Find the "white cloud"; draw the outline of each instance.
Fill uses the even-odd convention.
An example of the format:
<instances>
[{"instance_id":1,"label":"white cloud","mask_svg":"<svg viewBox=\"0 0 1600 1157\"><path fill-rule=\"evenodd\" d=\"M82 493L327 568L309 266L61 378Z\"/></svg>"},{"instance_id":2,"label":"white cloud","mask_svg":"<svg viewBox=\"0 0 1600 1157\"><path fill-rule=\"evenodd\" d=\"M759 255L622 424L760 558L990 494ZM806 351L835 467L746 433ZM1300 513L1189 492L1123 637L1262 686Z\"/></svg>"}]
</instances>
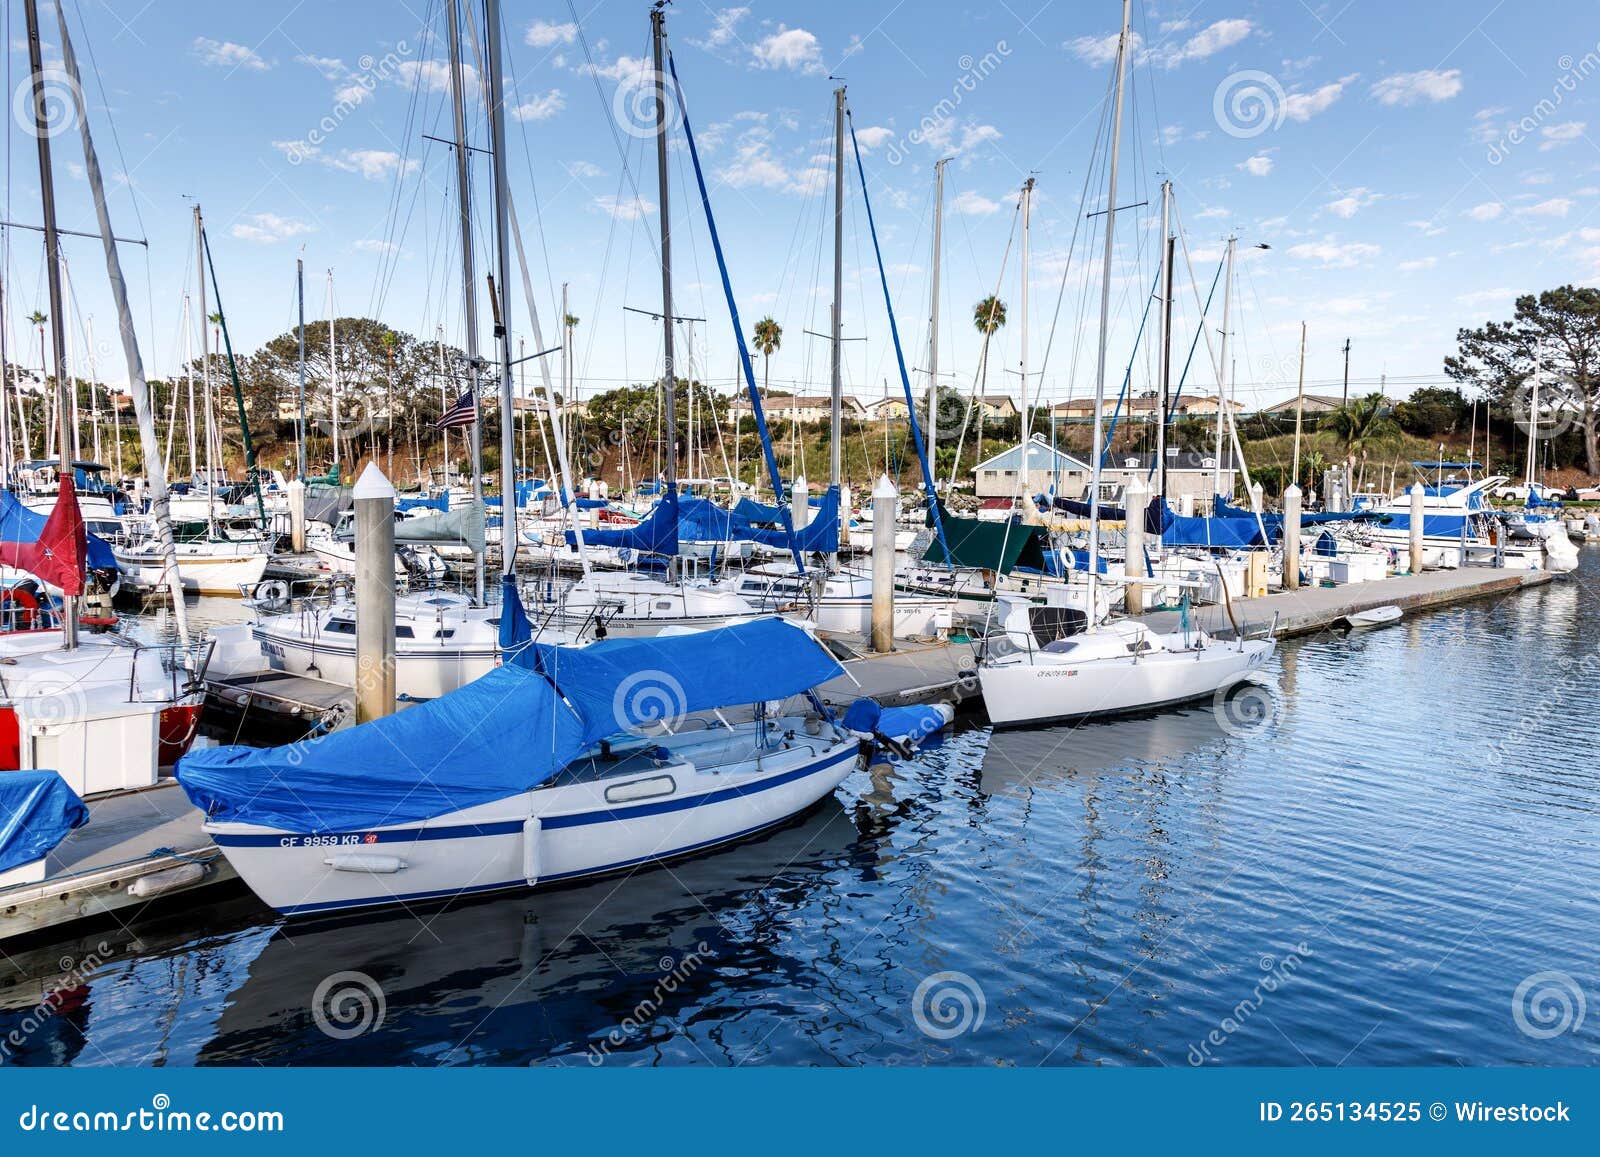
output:
<instances>
[{"instance_id":1,"label":"white cloud","mask_svg":"<svg viewBox=\"0 0 1600 1157\"><path fill-rule=\"evenodd\" d=\"M1184 130L1182 124L1164 124L1160 130L1160 140L1163 145L1174 145L1183 138Z\"/></svg>"},{"instance_id":2,"label":"white cloud","mask_svg":"<svg viewBox=\"0 0 1600 1157\"><path fill-rule=\"evenodd\" d=\"M1380 80L1372 86L1371 95L1381 103L1390 106L1409 106L1423 101L1438 103L1456 96L1463 88L1460 69L1437 70L1428 69L1414 72L1393 74Z\"/></svg>"},{"instance_id":3,"label":"white cloud","mask_svg":"<svg viewBox=\"0 0 1600 1157\"><path fill-rule=\"evenodd\" d=\"M1470 307L1477 307L1510 303L1514 300L1515 294L1512 289L1501 287L1469 292L1457 296L1456 301Z\"/></svg>"},{"instance_id":4,"label":"white cloud","mask_svg":"<svg viewBox=\"0 0 1600 1157\"><path fill-rule=\"evenodd\" d=\"M205 37L197 37L192 43L192 51L204 64L235 70L240 68L263 72L272 67L253 49L231 41L218 41Z\"/></svg>"},{"instance_id":5,"label":"white cloud","mask_svg":"<svg viewBox=\"0 0 1600 1157\"><path fill-rule=\"evenodd\" d=\"M608 65L596 65L590 70L595 75L615 81L630 80L637 79L642 74L654 68L650 60L622 55Z\"/></svg>"},{"instance_id":6,"label":"white cloud","mask_svg":"<svg viewBox=\"0 0 1600 1157\"><path fill-rule=\"evenodd\" d=\"M1342 268L1353 267L1361 261L1376 256L1380 251L1380 247L1374 244L1358 242L1340 242L1330 236L1320 241L1300 243L1289 247L1289 255L1296 258L1316 261L1325 267Z\"/></svg>"},{"instance_id":7,"label":"white cloud","mask_svg":"<svg viewBox=\"0 0 1600 1157\"><path fill-rule=\"evenodd\" d=\"M565 99L560 89L553 89L543 94L536 93L521 103L510 108L510 114L516 121L532 121L545 120L554 115L565 107Z\"/></svg>"},{"instance_id":8,"label":"white cloud","mask_svg":"<svg viewBox=\"0 0 1600 1157\"><path fill-rule=\"evenodd\" d=\"M856 130L856 139L864 151L870 151L883 145L894 137L893 130L885 126L869 126Z\"/></svg>"},{"instance_id":9,"label":"white cloud","mask_svg":"<svg viewBox=\"0 0 1600 1157\"><path fill-rule=\"evenodd\" d=\"M341 59L329 57L320 57L308 54L301 54L294 58L296 62L312 67L322 74L325 79L332 81L341 79L349 73L347 67Z\"/></svg>"},{"instance_id":10,"label":"white cloud","mask_svg":"<svg viewBox=\"0 0 1600 1157\"><path fill-rule=\"evenodd\" d=\"M1400 262L1397 268L1402 272L1414 272L1433 268L1437 263L1437 258L1432 256L1418 259Z\"/></svg>"},{"instance_id":11,"label":"white cloud","mask_svg":"<svg viewBox=\"0 0 1600 1157\"><path fill-rule=\"evenodd\" d=\"M1540 151L1548 151L1582 138L1586 122L1573 121L1559 124L1544 126L1541 130L1542 141L1540 145Z\"/></svg>"},{"instance_id":12,"label":"white cloud","mask_svg":"<svg viewBox=\"0 0 1600 1157\"><path fill-rule=\"evenodd\" d=\"M1270 153L1274 150L1269 149L1255 154L1235 166L1252 176L1263 177L1269 174L1275 165Z\"/></svg>"},{"instance_id":13,"label":"white cloud","mask_svg":"<svg viewBox=\"0 0 1600 1157\"><path fill-rule=\"evenodd\" d=\"M772 189L780 189L794 184L797 180L780 161L772 155L770 148L770 133L763 128L750 131L743 135L729 164L719 170L718 175L723 182L735 188L758 187Z\"/></svg>"},{"instance_id":14,"label":"white cloud","mask_svg":"<svg viewBox=\"0 0 1600 1157\"><path fill-rule=\"evenodd\" d=\"M1282 112L1285 119L1303 123L1327 109L1341 97L1346 86L1356 78L1350 76L1320 87L1309 93L1289 93L1282 103Z\"/></svg>"},{"instance_id":15,"label":"white cloud","mask_svg":"<svg viewBox=\"0 0 1600 1157\"><path fill-rule=\"evenodd\" d=\"M584 160L563 163L563 167L570 176L576 179L593 179L604 175L604 170L592 163Z\"/></svg>"},{"instance_id":16,"label":"white cloud","mask_svg":"<svg viewBox=\"0 0 1600 1157\"><path fill-rule=\"evenodd\" d=\"M352 247L357 251L387 254L395 251L397 247L393 242L371 238L364 238L354 242Z\"/></svg>"},{"instance_id":17,"label":"white cloud","mask_svg":"<svg viewBox=\"0 0 1600 1157\"><path fill-rule=\"evenodd\" d=\"M595 197L592 203L596 208L617 220L634 221L655 212L657 205L641 197L618 198L610 195Z\"/></svg>"},{"instance_id":18,"label":"white cloud","mask_svg":"<svg viewBox=\"0 0 1600 1157\"><path fill-rule=\"evenodd\" d=\"M397 171L402 163L400 155L392 151L371 149L344 150L336 157L324 158L326 164L341 171L357 173L367 180L383 180ZM418 166L415 160L404 161L405 172L410 172Z\"/></svg>"},{"instance_id":19,"label":"white cloud","mask_svg":"<svg viewBox=\"0 0 1600 1157\"><path fill-rule=\"evenodd\" d=\"M1092 67L1096 67L1112 63L1116 57L1119 39L1118 32L1102 36L1082 36L1066 41L1063 46L1066 50L1081 61ZM1139 33L1133 32L1130 36L1130 48L1136 52L1142 43Z\"/></svg>"},{"instance_id":20,"label":"white cloud","mask_svg":"<svg viewBox=\"0 0 1600 1157\"><path fill-rule=\"evenodd\" d=\"M1410 227L1419 230L1423 236L1436 236L1442 234L1446 231L1445 227L1432 220L1414 220L1406 223Z\"/></svg>"},{"instance_id":21,"label":"white cloud","mask_svg":"<svg viewBox=\"0 0 1600 1157\"><path fill-rule=\"evenodd\" d=\"M957 215L978 216L987 216L996 212L1001 208L1000 204L968 189L958 194L951 203L951 211Z\"/></svg>"},{"instance_id":22,"label":"white cloud","mask_svg":"<svg viewBox=\"0 0 1600 1157\"><path fill-rule=\"evenodd\" d=\"M787 28L780 24L778 31L758 42L752 49L757 66L764 68L780 68L809 73L823 72L820 44L815 35L802 28Z\"/></svg>"},{"instance_id":23,"label":"white cloud","mask_svg":"<svg viewBox=\"0 0 1600 1157\"><path fill-rule=\"evenodd\" d=\"M1212 206L1199 212L1196 216L1198 220L1217 220L1226 219L1232 216L1231 211L1221 206Z\"/></svg>"},{"instance_id":24,"label":"white cloud","mask_svg":"<svg viewBox=\"0 0 1600 1157\"><path fill-rule=\"evenodd\" d=\"M1238 43L1250 35L1254 28L1252 22L1246 19L1232 18L1214 22L1181 44L1162 43L1152 47L1145 56L1150 62L1169 69L1188 61L1204 59ZM1113 36L1113 56L1116 44Z\"/></svg>"},{"instance_id":25,"label":"white cloud","mask_svg":"<svg viewBox=\"0 0 1600 1157\"><path fill-rule=\"evenodd\" d=\"M427 92L448 92L451 85L451 69L445 62L433 60L401 62L394 72L398 81L405 86L419 86ZM482 90L476 69L471 64L463 64L462 71L465 92L471 97Z\"/></svg>"},{"instance_id":26,"label":"white cloud","mask_svg":"<svg viewBox=\"0 0 1600 1157\"><path fill-rule=\"evenodd\" d=\"M559 44L570 44L576 39L577 27L575 23L554 23L541 20L536 20L527 27L524 37L525 43L534 47L549 47Z\"/></svg>"},{"instance_id":27,"label":"white cloud","mask_svg":"<svg viewBox=\"0 0 1600 1157\"><path fill-rule=\"evenodd\" d=\"M1529 216L1565 218L1575 203L1568 198L1556 197L1514 210L1515 214Z\"/></svg>"},{"instance_id":28,"label":"white cloud","mask_svg":"<svg viewBox=\"0 0 1600 1157\"><path fill-rule=\"evenodd\" d=\"M1381 199L1381 195L1373 193L1365 187L1355 187L1346 191L1345 195L1326 204L1324 208L1335 216L1345 219L1353 217L1357 212Z\"/></svg>"},{"instance_id":29,"label":"white cloud","mask_svg":"<svg viewBox=\"0 0 1600 1157\"><path fill-rule=\"evenodd\" d=\"M750 9L745 6L723 8L714 13L712 26L701 46L713 51L726 47L738 38L737 26L749 13Z\"/></svg>"},{"instance_id":30,"label":"white cloud","mask_svg":"<svg viewBox=\"0 0 1600 1157\"><path fill-rule=\"evenodd\" d=\"M1464 211L1463 215L1475 221L1484 222L1492 220L1500 216L1503 211L1503 205L1498 202L1484 202Z\"/></svg>"},{"instance_id":31,"label":"white cloud","mask_svg":"<svg viewBox=\"0 0 1600 1157\"><path fill-rule=\"evenodd\" d=\"M311 225L270 213L261 213L248 216L232 226L231 235L237 239L255 243L270 244L289 239L314 231Z\"/></svg>"},{"instance_id":32,"label":"white cloud","mask_svg":"<svg viewBox=\"0 0 1600 1157\"><path fill-rule=\"evenodd\" d=\"M921 142L946 155L957 155L969 151L986 142L1000 139L1003 134L992 124L961 124L956 117L946 117L920 130Z\"/></svg>"}]
</instances>

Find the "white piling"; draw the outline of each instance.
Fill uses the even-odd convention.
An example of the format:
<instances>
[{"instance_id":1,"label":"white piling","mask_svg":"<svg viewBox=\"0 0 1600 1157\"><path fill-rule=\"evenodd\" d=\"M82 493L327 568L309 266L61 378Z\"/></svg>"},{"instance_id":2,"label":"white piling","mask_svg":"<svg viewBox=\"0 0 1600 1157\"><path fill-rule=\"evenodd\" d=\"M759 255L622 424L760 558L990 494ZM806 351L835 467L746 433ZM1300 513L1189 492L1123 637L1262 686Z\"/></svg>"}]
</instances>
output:
<instances>
[{"instance_id":1,"label":"white piling","mask_svg":"<svg viewBox=\"0 0 1600 1157\"><path fill-rule=\"evenodd\" d=\"M291 548L296 553L303 553L306 549L306 487L304 482L297 478L287 484L287 494L290 516L291 538Z\"/></svg>"},{"instance_id":2,"label":"white piling","mask_svg":"<svg viewBox=\"0 0 1600 1157\"><path fill-rule=\"evenodd\" d=\"M1423 569L1423 546L1425 515L1424 501L1426 493L1420 480L1410 489L1410 553L1409 568L1411 573L1420 574Z\"/></svg>"},{"instance_id":3,"label":"white piling","mask_svg":"<svg viewBox=\"0 0 1600 1157\"><path fill-rule=\"evenodd\" d=\"M1287 590L1299 589L1300 536L1302 507L1302 492L1296 484L1291 482L1283 493L1284 511L1282 542L1284 556L1282 586Z\"/></svg>"},{"instance_id":4,"label":"white piling","mask_svg":"<svg viewBox=\"0 0 1600 1157\"><path fill-rule=\"evenodd\" d=\"M810 516L809 493L810 489L808 481L802 476L795 480L791 489L791 518L796 534L809 526Z\"/></svg>"},{"instance_id":5,"label":"white piling","mask_svg":"<svg viewBox=\"0 0 1600 1157\"><path fill-rule=\"evenodd\" d=\"M1130 579L1148 577L1145 556L1145 508L1149 496L1144 479L1135 472L1125 491L1125 538L1124 575ZM1143 610L1143 587L1140 583L1130 582L1125 587L1125 608L1128 615L1141 615Z\"/></svg>"},{"instance_id":6,"label":"white piling","mask_svg":"<svg viewBox=\"0 0 1600 1157\"><path fill-rule=\"evenodd\" d=\"M895 539L898 493L893 483L885 475L880 477L872 493L873 536L872 543L872 591L871 622L872 644L875 651L885 653L893 650Z\"/></svg>"},{"instance_id":7,"label":"white piling","mask_svg":"<svg viewBox=\"0 0 1600 1157\"><path fill-rule=\"evenodd\" d=\"M394 527L395 489L375 463L370 461L352 490L355 511L357 646L356 700L357 722L365 722L393 713L395 706L395 564Z\"/></svg>"}]
</instances>

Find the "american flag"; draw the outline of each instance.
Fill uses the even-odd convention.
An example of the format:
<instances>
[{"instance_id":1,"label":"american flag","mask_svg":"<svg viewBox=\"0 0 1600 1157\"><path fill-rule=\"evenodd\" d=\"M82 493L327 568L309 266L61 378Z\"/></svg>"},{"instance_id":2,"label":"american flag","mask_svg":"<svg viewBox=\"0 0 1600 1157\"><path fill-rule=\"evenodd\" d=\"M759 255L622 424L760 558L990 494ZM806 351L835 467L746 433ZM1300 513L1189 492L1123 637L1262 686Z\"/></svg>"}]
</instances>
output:
<instances>
[{"instance_id":1,"label":"american flag","mask_svg":"<svg viewBox=\"0 0 1600 1157\"><path fill-rule=\"evenodd\" d=\"M436 424L439 429L446 429L472 425L477 419L477 403L471 391L467 390L444 412Z\"/></svg>"}]
</instances>

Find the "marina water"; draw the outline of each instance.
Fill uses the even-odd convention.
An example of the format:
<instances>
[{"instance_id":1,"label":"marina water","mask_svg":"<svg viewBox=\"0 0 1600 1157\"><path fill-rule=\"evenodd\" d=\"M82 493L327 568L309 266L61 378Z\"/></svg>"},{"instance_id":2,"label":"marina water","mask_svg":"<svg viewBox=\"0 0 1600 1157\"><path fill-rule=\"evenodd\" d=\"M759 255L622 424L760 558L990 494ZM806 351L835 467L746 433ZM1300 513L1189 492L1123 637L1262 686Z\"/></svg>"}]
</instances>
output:
<instances>
[{"instance_id":1,"label":"marina water","mask_svg":"<svg viewBox=\"0 0 1600 1157\"><path fill-rule=\"evenodd\" d=\"M567 889L354 920L283 924L247 896L178 906L128 927L95 928L66 943L33 946L0 962L0 1064L803 1064L1156 1065L1591 1064L1600 1059L1600 819L1600 726L1593 708L1600 644L1593 604L1600 557L1589 551L1576 575L1540 589L1413 616L1387 631L1289 641L1271 664L1272 686L1208 707L1107 724L997 734L971 726L913 763L859 773L803 820L723 853Z\"/></svg>"}]
</instances>

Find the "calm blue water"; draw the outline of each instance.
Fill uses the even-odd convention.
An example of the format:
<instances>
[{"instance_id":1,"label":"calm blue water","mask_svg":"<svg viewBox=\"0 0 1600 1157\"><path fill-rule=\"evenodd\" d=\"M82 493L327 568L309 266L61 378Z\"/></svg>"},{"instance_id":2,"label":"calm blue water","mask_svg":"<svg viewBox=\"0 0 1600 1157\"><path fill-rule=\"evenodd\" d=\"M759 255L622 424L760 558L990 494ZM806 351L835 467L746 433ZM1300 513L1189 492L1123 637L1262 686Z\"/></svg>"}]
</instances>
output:
<instances>
[{"instance_id":1,"label":"calm blue water","mask_svg":"<svg viewBox=\"0 0 1600 1157\"><path fill-rule=\"evenodd\" d=\"M0 959L0 1035L25 1027L26 1044L0 1061L69 1064L1131 1064L1590 1064L1600 1061L1600 718L1593 708L1600 656L1594 598L1600 555L1590 549L1579 574L1538 591L1421 616L1372 635L1295 641L1281 651L1262 723L1224 728L1209 708L1099 726L1001 734L969 729L910 766L854 775L819 812L758 842L699 860L579 888L352 923L280 926L247 898ZM53 1015L29 1021L42 989L90 953Z\"/></svg>"}]
</instances>

